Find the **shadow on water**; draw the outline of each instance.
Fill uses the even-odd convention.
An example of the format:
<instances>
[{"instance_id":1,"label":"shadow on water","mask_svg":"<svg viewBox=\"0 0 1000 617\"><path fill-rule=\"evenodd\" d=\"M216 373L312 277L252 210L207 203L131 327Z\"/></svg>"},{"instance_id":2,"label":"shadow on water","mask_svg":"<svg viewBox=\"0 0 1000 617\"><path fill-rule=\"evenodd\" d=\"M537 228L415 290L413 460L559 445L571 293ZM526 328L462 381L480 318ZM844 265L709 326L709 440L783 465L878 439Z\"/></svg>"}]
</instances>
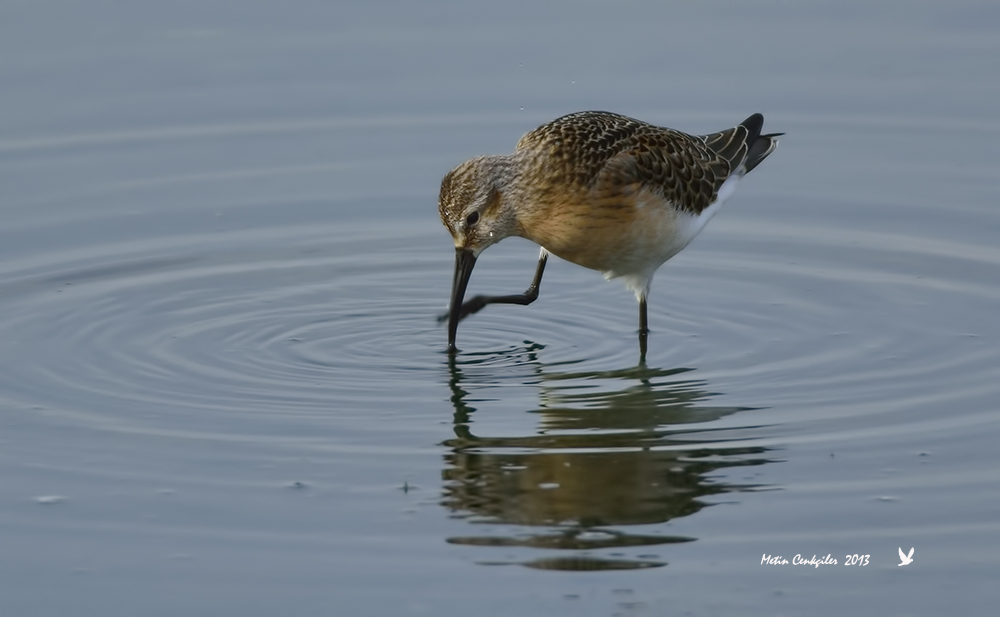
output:
<instances>
[{"instance_id":1,"label":"shadow on water","mask_svg":"<svg viewBox=\"0 0 1000 617\"><path fill-rule=\"evenodd\" d=\"M700 499L706 496L761 489L761 485L720 482L712 477L717 470L768 463L765 447L739 445L748 438L739 432L758 427L712 429L705 424L750 408L705 405L716 394L706 390L706 382L687 377L693 368L658 369L641 364L621 370L581 372L564 371L574 363L547 365L537 357L542 346L532 345L502 354L515 359L531 376L521 381L538 387L539 406L529 412L540 415L536 434L504 437L479 437L469 427L476 411L469 394L485 383L495 383L496 354L473 354L448 360L455 437L442 443L450 449L445 459L443 505L470 522L547 528L538 532L448 538L450 544L583 551L659 545L695 541L692 537L629 533L615 527L658 524L697 513L708 504ZM534 568L564 570L636 569L663 566L667 563L643 556L637 559L601 558L578 552L569 556L547 557L528 561L480 562L489 565L515 563Z\"/></svg>"}]
</instances>

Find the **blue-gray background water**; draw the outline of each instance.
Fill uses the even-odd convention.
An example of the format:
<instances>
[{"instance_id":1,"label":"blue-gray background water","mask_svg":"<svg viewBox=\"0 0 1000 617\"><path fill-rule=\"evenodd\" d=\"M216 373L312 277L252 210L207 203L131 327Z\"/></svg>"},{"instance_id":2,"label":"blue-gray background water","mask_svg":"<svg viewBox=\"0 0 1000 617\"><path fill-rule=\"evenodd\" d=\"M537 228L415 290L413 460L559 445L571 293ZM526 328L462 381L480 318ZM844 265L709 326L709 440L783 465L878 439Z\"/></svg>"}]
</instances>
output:
<instances>
[{"instance_id":1,"label":"blue-gray background water","mask_svg":"<svg viewBox=\"0 0 1000 617\"><path fill-rule=\"evenodd\" d=\"M1000 120L1000 6L987 2L648 3L70 2L7 2L0 6L0 609L2 615L833 615L986 614L1000 599L996 553L1000 545L1000 247ZM450 364L436 316L446 308L453 258L452 241L436 217L437 184L448 169L474 154L510 152L523 133L564 113L603 108L698 134L725 128L760 110L767 130L788 133L693 244L658 272L650 300L651 348L645 365L638 364L635 299L621 284L559 260L550 263L539 301L529 307L493 306L462 323L458 361ZM529 283L538 249L510 239L481 256L469 293L515 293ZM796 556L838 559L838 566L761 565L762 556ZM900 568L897 550L914 547L914 563Z\"/></svg>"}]
</instances>

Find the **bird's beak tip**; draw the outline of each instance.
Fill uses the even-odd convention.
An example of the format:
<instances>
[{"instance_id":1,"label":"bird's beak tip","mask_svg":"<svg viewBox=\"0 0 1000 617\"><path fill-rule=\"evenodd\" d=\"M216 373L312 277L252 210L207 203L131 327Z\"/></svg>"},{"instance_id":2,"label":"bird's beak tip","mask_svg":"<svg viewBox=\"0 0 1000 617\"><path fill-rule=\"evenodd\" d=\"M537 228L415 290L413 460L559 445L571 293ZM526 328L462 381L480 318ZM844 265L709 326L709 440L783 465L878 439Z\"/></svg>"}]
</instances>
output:
<instances>
[{"instance_id":1,"label":"bird's beak tip","mask_svg":"<svg viewBox=\"0 0 1000 617\"><path fill-rule=\"evenodd\" d=\"M461 309L466 289L477 259L476 255L471 249L457 247L455 267L449 314L449 338L448 351L451 355L457 352L455 342L458 324L462 317Z\"/></svg>"}]
</instances>

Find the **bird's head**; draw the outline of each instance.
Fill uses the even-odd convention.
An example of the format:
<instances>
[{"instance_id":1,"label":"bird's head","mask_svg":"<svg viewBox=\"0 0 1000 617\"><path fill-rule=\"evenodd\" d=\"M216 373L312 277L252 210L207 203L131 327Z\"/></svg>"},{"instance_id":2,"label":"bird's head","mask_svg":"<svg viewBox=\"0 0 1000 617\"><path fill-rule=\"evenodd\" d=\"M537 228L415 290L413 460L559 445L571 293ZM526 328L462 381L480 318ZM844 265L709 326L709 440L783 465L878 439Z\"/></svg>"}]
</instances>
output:
<instances>
[{"instance_id":1,"label":"bird's head","mask_svg":"<svg viewBox=\"0 0 1000 617\"><path fill-rule=\"evenodd\" d=\"M488 247L504 238L517 233L516 217L513 209L506 207L504 191L509 179L509 167L506 156L483 156L466 161L448 173L442 181L439 197L439 211L442 221L452 235L456 250L469 250L476 257Z\"/></svg>"}]
</instances>

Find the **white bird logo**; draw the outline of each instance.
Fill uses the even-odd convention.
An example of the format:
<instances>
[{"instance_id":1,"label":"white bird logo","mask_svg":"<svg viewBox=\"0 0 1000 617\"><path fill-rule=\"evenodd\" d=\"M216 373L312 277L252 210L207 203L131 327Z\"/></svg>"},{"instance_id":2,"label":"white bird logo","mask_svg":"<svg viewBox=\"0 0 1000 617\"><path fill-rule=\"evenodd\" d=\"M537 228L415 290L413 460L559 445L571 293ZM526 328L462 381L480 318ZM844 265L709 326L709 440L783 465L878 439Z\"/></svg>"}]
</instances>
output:
<instances>
[{"instance_id":1,"label":"white bird logo","mask_svg":"<svg viewBox=\"0 0 1000 617\"><path fill-rule=\"evenodd\" d=\"M901 547L897 549L902 563L898 564L898 566L904 566L909 564L913 562L912 556L914 552L914 548L912 546L908 554L904 554L904 553Z\"/></svg>"}]
</instances>

